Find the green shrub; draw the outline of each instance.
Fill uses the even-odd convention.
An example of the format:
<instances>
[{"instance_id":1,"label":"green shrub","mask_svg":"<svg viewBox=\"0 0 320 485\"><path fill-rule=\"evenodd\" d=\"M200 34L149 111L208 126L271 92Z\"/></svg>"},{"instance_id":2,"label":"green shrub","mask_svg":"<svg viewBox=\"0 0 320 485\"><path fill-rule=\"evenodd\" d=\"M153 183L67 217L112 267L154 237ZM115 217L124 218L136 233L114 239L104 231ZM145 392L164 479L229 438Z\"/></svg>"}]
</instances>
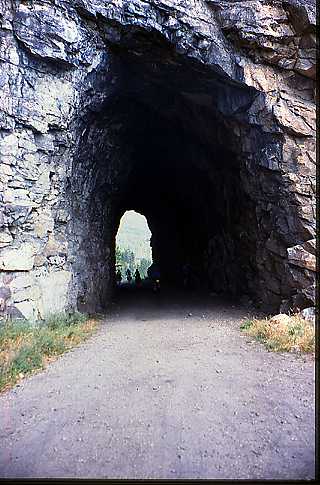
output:
<instances>
[{"instance_id":1,"label":"green shrub","mask_svg":"<svg viewBox=\"0 0 320 485\"><path fill-rule=\"evenodd\" d=\"M34 343L33 345L24 347L21 348L13 359L11 363L11 371L13 375L17 375L17 374L21 373L25 374L30 372L35 369L42 367L42 356L40 351Z\"/></svg>"},{"instance_id":2,"label":"green shrub","mask_svg":"<svg viewBox=\"0 0 320 485\"><path fill-rule=\"evenodd\" d=\"M288 330L288 334L294 338L301 337L304 333L304 327L300 322L298 323L297 323L289 325Z\"/></svg>"},{"instance_id":3,"label":"green shrub","mask_svg":"<svg viewBox=\"0 0 320 485\"><path fill-rule=\"evenodd\" d=\"M84 323L88 318L88 316L79 312L75 312L71 313L59 313L48 315L42 325L47 327L51 329L58 329L63 327L75 325Z\"/></svg>"},{"instance_id":4,"label":"green shrub","mask_svg":"<svg viewBox=\"0 0 320 485\"><path fill-rule=\"evenodd\" d=\"M88 315L84 313L76 312L75 312L68 315L68 324L69 326L74 325L82 324L86 321L88 320Z\"/></svg>"},{"instance_id":5,"label":"green shrub","mask_svg":"<svg viewBox=\"0 0 320 485\"><path fill-rule=\"evenodd\" d=\"M291 315L289 324L285 322L280 323L272 320L272 318L267 318L263 320L254 319L250 322L246 321L239 327L248 334L256 339L260 342L264 343L269 350L280 352L306 352L313 353L315 350L315 331L312 325L298 315Z\"/></svg>"},{"instance_id":6,"label":"green shrub","mask_svg":"<svg viewBox=\"0 0 320 485\"><path fill-rule=\"evenodd\" d=\"M250 328L252 326L253 322L252 320L246 320L241 324L240 329L242 330L246 330Z\"/></svg>"},{"instance_id":7,"label":"green shrub","mask_svg":"<svg viewBox=\"0 0 320 485\"><path fill-rule=\"evenodd\" d=\"M53 355L57 355L63 353L66 349L66 345L63 339L64 338L59 336L51 333L42 333L37 337L36 342L37 347L43 354L48 356Z\"/></svg>"},{"instance_id":8,"label":"green shrub","mask_svg":"<svg viewBox=\"0 0 320 485\"><path fill-rule=\"evenodd\" d=\"M0 326L0 349L7 340L14 340L20 336L30 334L32 331L32 327L30 324L30 322L18 320L9 320Z\"/></svg>"},{"instance_id":9,"label":"green shrub","mask_svg":"<svg viewBox=\"0 0 320 485\"><path fill-rule=\"evenodd\" d=\"M17 320L9 320L3 323L0 327L0 390L10 387L18 381L23 375L28 374L37 369L43 368L49 358L64 353L65 351L78 344L92 334L97 325L97 319L88 319L87 315L76 312L73 313L61 313L50 315L43 321L32 322Z\"/></svg>"}]
</instances>

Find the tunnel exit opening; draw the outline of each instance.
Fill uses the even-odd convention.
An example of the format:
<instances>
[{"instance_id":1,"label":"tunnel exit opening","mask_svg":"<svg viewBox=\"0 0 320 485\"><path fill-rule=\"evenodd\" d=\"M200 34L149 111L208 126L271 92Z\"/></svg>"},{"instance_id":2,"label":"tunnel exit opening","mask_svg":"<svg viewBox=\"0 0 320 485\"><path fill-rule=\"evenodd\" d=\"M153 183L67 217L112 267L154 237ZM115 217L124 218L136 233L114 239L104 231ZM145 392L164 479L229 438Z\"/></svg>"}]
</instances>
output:
<instances>
[{"instance_id":1,"label":"tunnel exit opening","mask_svg":"<svg viewBox=\"0 0 320 485\"><path fill-rule=\"evenodd\" d=\"M80 288L77 307L88 309L105 307L110 298L115 281L116 248L115 241L120 219L128 209L145 215L152 233L152 260L160 265L163 284L178 287L183 281L183 267L191 268L197 286L209 291L233 296L247 294L264 301L271 310L290 292L281 248L289 243L268 222L268 204L278 204L280 175L260 167L264 156L277 158L281 141L278 135L271 134L249 121L250 107L257 97L257 91L232 81L212 66L206 66L193 59L177 53L165 40L150 33L134 31L119 45L111 46L104 77L93 82L103 91L102 99L82 118L76 162L73 168L73 196L74 222L81 241L81 257L78 244L75 264ZM279 251L266 251L266 241L270 239L280 247ZM266 188L265 194L261 193L261 177ZM260 178L257 184L257 169Z\"/></svg>"},{"instance_id":2,"label":"tunnel exit opening","mask_svg":"<svg viewBox=\"0 0 320 485\"><path fill-rule=\"evenodd\" d=\"M121 218L118 230L116 236L116 251L115 270L117 286L120 289L124 283L130 284L135 284L137 288L142 288L143 284L148 277L148 271L152 264L152 252L150 243L151 237L151 232L148 225L147 219L139 213L132 210L125 212Z\"/></svg>"}]
</instances>

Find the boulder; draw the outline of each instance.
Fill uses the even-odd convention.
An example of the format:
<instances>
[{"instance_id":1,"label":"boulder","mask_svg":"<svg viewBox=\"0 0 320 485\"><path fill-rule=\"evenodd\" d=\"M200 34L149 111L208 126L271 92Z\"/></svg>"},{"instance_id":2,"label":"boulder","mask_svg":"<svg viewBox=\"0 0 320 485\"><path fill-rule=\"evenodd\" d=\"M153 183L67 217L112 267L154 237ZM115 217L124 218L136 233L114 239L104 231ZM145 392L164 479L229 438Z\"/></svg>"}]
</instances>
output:
<instances>
[{"instance_id":1,"label":"boulder","mask_svg":"<svg viewBox=\"0 0 320 485\"><path fill-rule=\"evenodd\" d=\"M316 271L316 259L315 255L309 252L301 245L297 245L290 248L287 248L288 260L290 264L294 265L310 270L314 272Z\"/></svg>"},{"instance_id":2,"label":"boulder","mask_svg":"<svg viewBox=\"0 0 320 485\"><path fill-rule=\"evenodd\" d=\"M276 325L281 325L286 326L290 324L291 322L291 318L289 315L285 314L279 314L274 316L270 319L270 323Z\"/></svg>"},{"instance_id":3,"label":"boulder","mask_svg":"<svg viewBox=\"0 0 320 485\"><path fill-rule=\"evenodd\" d=\"M12 293L12 302L16 303L28 300L33 301L38 301L41 296L39 287L37 283L37 279L29 274L25 273L12 279L10 283L9 282L9 287Z\"/></svg>"},{"instance_id":4,"label":"boulder","mask_svg":"<svg viewBox=\"0 0 320 485\"><path fill-rule=\"evenodd\" d=\"M2 250L0 257L0 270L5 271L28 271L32 269L34 264L34 258L36 253L36 249L32 244L28 243L24 243L18 248L10 248Z\"/></svg>"},{"instance_id":5,"label":"boulder","mask_svg":"<svg viewBox=\"0 0 320 485\"><path fill-rule=\"evenodd\" d=\"M68 271L62 270L63 271L52 272L38 279L41 295L42 302L44 303L44 314L40 315L44 317L48 314L60 312L64 311L66 307L68 300L68 289L72 274Z\"/></svg>"},{"instance_id":6,"label":"boulder","mask_svg":"<svg viewBox=\"0 0 320 485\"><path fill-rule=\"evenodd\" d=\"M12 235L8 232L0 232L0 248L6 247L6 246L10 245L13 240Z\"/></svg>"},{"instance_id":7,"label":"boulder","mask_svg":"<svg viewBox=\"0 0 320 485\"><path fill-rule=\"evenodd\" d=\"M37 306L33 301L23 301L21 302L16 303L12 306L20 313L23 318L30 321L33 321L37 320L39 316Z\"/></svg>"},{"instance_id":8,"label":"boulder","mask_svg":"<svg viewBox=\"0 0 320 485\"><path fill-rule=\"evenodd\" d=\"M302 317L303 318L314 325L315 323L316 314L316 310L315 307L308 307L310 308L306 308L300 312L300 314Z\"/></svg>"}]
</instances>

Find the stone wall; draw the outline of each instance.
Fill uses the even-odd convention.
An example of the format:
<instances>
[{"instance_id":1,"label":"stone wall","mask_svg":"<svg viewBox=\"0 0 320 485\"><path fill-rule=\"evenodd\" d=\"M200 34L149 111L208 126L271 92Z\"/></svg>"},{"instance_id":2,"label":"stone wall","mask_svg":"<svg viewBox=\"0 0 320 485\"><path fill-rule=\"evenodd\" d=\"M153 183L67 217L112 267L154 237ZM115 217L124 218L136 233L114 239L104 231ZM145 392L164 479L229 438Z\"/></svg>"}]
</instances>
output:
<instances>
[{"instance_id":1,"label":"stone wall","mask_svg":"<svg viewBox=\"0 0 320 485\"><path fill-rule=\"evenodd\" d=\"M0 309L3 314L41 319L48 313L73 308L95 311L101 309L109 297L112 286L114 237L119 219L126 203L123 199L130 179L135 145L135 116L120 94L124 91L131 97L143 96L126 74L136 72L136 86L145 75L146 86L163 86L171 80L180 96L184 82L177 76L178 72L190 72L192 79L202 79L196 84L201 96L192 91L190 79L185 95L196 114L196 139L223 147L230 145L239 166L239 221L234 220L235 203L231 196L227 177L220 187L224 213L229 209L230 217L226 216L223 231L211 230L208 219L208 242L204 256L212 286L215 274L219 281L226 280L226 291L237 274L240 260L247 285L243 289L273 308L302 308L314 305L315 255L315 3L310 0L262 1L168 0L130 1L42 0L18 1L0 0L0 184L1 188L0 237ZM204 156L196 164L206 166L208 177L216 180L216 169L210 165L210 157ZM145 103L154 104L157 94L149 98ZM189 125L187 114L180 122ZM163 101L160 109L168 111Z\"/></svg>"}]
</instances>

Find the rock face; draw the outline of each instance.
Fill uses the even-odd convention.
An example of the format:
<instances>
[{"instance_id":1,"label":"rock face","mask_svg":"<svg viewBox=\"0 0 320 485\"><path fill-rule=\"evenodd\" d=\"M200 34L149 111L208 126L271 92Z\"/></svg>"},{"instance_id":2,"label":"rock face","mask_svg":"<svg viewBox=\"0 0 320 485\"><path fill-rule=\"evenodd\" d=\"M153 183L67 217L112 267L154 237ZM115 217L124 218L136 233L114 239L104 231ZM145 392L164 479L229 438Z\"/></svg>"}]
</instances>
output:
<instances>
[{"instance_id":1,"label":"rock face","mask_svg":"<svg viewBox=\"0 0 320 485\"><path fill-rule=\"evenodd\" d=\"M70 308L97 311L107 303L113 285L114 241L121 214L129 208L145 213L152 232L153 258L160 263L164 279L179 280L179 268L187 261L201 274L204 284L214 290L241 294L248 293L273 311L282 307L303 309L314 305L315 249L315 2L311 0L205 0L122 0L106 1L68 0L15 2L0 0L0 176L1 198L0 226L0 312L31 318L43 317L46 313Z\"/></svg>"}]
</instances>

